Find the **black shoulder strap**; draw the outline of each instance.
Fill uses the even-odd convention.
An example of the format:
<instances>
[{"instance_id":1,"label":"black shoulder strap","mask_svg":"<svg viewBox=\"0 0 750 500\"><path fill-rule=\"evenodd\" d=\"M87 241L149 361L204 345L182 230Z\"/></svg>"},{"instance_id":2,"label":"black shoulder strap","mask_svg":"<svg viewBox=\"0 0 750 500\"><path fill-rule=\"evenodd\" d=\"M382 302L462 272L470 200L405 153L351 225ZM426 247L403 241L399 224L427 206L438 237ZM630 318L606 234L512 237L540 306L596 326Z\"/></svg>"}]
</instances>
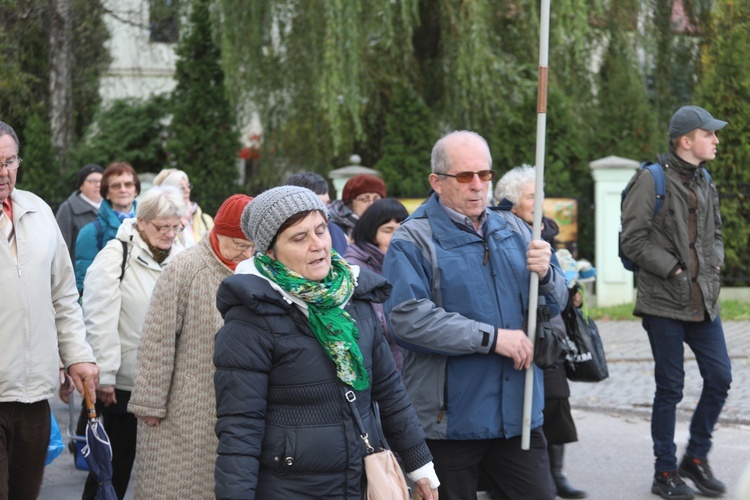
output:
<instances>
[{"instance_id":1,"label":"black shoulder strap","mask_svg":"<svg viewBox=\"0 0 750 500\"><path fill-rule=\"evenodd\" d=\"M121 240L123 255L121 266L121 273L118 280L122 281L125 272L128 255L128 246L126 242L122 240Z\"/></svg>"},{"instance_id":2,"label":"black shoulder strap","mask_svg":"<svg viewBox=\"0 0 750 500\"><path fill-rule=\"evenodd\" d=\"M103 238L103 228L100 220L98 218L94 220L94 224L97 234L96 232L97 242L97 250L101 250L102 249L104 245Z\"/></svg>"}]
</instances>

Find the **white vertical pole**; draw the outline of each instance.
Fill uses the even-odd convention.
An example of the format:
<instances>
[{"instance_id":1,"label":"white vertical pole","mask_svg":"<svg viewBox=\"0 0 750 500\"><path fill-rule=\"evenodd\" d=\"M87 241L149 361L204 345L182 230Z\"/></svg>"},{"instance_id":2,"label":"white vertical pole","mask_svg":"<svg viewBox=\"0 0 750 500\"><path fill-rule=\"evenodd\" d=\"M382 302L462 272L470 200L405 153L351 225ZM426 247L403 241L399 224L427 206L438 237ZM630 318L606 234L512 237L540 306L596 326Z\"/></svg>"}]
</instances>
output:
<instances>
[{"instance_id":1,"label":"white vertical pole","mask_svg":"<svg viewBox=\"0 0 750 500\"><path fill-rule=\"evenodd\" d=\"M544 197L543 185L545 152L548 64L550 0L541 0L541 11L539 57L538 97L537 106L537 126L535 167L536 171L535 188L534 213L532 236L534 240L540 239L541 233L542 205ZM523 422L522 435L522 450L529 450L530 446L531 415L532 409L534 374L535 367L533 362L526 372L524 392ZM528 339L534 344L536 333L539 275L531 272L528 317Z\"/></svg>"}]
</instances>

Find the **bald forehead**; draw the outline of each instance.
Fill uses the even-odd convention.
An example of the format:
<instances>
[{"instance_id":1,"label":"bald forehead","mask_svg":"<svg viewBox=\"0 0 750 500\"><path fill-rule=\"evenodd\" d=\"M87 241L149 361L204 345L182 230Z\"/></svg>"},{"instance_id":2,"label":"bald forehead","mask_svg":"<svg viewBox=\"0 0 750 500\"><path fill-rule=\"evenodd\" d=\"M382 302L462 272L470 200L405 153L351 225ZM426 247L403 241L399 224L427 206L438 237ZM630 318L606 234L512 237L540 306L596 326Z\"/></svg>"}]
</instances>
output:
<instances>
[{"instance_id":1,"label":"bald forehead","mask_svg":"<svg viewBox=\"0 0 750 500\"><path fill-rule=\"evenodd\" d=\"M470 132L461 131L450 134L443 138L444 141L443 146L446 153L451 159L456 155L469 153L473 155L482 154L487 158L488 165L491 165L491 160L489 148L485 140L477 134Z\"/></svg>"},{"instance_id":2,"label":"bald forehead","mask_svg":"<svg viewBox=\"0 0 750 500\"><path fill-rule=\"evenodd\" d=\"M480 135L470 131L456 131L445 135L441 140L446 146L451 145L457 145L461 144L472 145L481 144L486 148L486 143Z\"/></svg>"}]
</instances>

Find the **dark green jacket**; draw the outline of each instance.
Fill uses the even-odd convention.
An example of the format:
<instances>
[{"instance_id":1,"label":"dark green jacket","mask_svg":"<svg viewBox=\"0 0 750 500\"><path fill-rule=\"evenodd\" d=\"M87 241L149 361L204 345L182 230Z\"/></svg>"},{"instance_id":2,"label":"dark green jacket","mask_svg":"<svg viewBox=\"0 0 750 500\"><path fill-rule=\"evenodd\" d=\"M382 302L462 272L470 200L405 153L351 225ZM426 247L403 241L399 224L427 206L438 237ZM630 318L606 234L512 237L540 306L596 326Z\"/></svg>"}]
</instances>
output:
<instances>
[{"instance_id":1,"label":"dark green jacket","mask_svg":"<svg viewBox=\"0 0 750 500\"><path fill-rule=\"evenodd\" d=\"M705 176L703 170L682 160L671 151L667 157L665 170L667 184L666 197L659 213L654 218L655 196L655 184L651 173L645 169L638 172L622 207L621 247L626 255L641 267L636 277L638 291L634 315L646 314L687 321L702 321L707 312L712 320L718 316L720 308L717 302L720 288L720 271L724 258L724 250L721 232L722 226L716 187ZM682 273L676 275L677 269L682 269Z\"/></svg>"}]
</instances>

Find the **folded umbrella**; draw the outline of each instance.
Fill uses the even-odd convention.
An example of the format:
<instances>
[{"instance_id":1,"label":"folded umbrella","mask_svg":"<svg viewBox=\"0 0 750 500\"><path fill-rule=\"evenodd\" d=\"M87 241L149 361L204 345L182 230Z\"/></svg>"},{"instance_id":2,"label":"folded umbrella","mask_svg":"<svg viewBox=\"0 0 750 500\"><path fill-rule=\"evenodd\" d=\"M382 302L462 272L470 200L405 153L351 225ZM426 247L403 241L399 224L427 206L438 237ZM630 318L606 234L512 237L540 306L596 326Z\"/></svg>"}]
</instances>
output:
<instances>
[{"instance_id":1,"label":"folded umbrella","mask_svg":"<svg viewBox=\"0 0 750 500\"><path fill-rule=\"evenodd\" d=\"M76 405L75 393L71 393L68 397L69 423L66 433L70 441L68 446L71 452L74 456L74 460L75 468L79 470L88 471L88 466L82 453L83 448L86 443L85 432L85 428L78 431L77 426L81 411L81 405ZM77 432L81 432L80 436Z\"/></svg>"},{"instance_id":2,"label":"folded umbrella","mask_svg":"<svg viewBox=\"0 0 750 500\"><path fill-rule=\"evenodd\" d=\"M89 467L90 472L96 477L98 484L95 500L119 500L111 481L113 473L112 464L112 450L109 438L97 416L95 407L89 396L88 390L84 385L84 393L89 421L86 430L86 445L83 449L82 453Z\"/></svg>"}]
</instances>

